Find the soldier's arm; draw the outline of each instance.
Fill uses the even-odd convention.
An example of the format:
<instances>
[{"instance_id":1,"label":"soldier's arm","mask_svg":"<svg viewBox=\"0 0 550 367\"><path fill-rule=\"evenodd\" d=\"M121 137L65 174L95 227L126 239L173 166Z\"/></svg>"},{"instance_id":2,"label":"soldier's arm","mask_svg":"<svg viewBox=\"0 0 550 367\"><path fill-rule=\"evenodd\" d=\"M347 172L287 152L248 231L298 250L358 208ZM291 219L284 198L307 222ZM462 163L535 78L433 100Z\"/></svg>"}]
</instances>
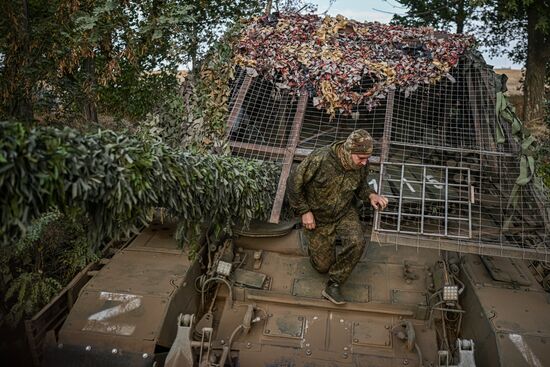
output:
<instances>
[{"instance_id":1,"label":"soldier's arm","mask_svg":"<svg viewBox=\"0 0 550 367\"><path fill-rule=\"evenodd\" d=\"M300 163L294 172L290 175L288 185L288 196L290 205L300 216L310 211L310 207L305 196L305 188L312 179L319 168L321 161L320 157L313 154L311 154Z\"/></svg>"}]
</instances>

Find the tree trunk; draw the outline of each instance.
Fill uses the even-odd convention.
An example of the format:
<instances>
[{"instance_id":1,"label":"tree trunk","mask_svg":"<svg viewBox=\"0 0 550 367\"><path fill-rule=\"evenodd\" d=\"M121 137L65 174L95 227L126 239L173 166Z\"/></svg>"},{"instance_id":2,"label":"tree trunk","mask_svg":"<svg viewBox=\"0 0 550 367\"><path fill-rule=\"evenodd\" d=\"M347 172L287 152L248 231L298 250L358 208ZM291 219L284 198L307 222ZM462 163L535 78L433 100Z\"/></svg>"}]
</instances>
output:
<instances>
[{"instance_id":1,"label":"tree trunk","mask_svg":"<svg viewBox=\"0 0 550 367\"><path fill-rule=\"evenodd\" d=\"M31 92L33 81L25 74L25 70L28 66L31 59L29 13L27 0L22 0L21 5L20 13L14 16L20 18L19 23L16 17L13 25L14 39L18 46L13 54L8 56L5 75L10 79L5 82L9 83L13 83L12 95L9 99L9 111L10 115L21 121L33 121L34 115Z\"/></svg>"},{"instance_id":2,"label":"tree trunk","mask_svg":"<svg viewBox=\"0 0 550 367\"><path fill-rule=\"evenodd\" d=\"M91 122L98 123L97 108L93 96L96 92L95 71L94 62L93 58L89 57L83 61L83 69L87 77L87 85L84 89L85 96L83 106L83 111L87 122Z\"/></svg>"},{"instance_id":3,"label":"tree trunk","mask_svg":"<svg viewBox=\"0 0 550 367\"><path fill-rule=\"evenodd\" d=\"M467 0L460 0L457 5L456 22L457 26L456 33L461 34L463 34L466 17L465 6L465 1Z\"/></svg>"},{"instance_id":4,"label":"tree trunk","mask_svg":"<svg viewBox=\"0 0 550 367\"><path fill-rule=\"evenodd\" d=\"M544 92L545 72L546 64L550 56L550 44L541 30L536 28L542 15L537 6L537 2L533 2L527 9L527 21L528 44L525 81L524 86L524 122L530 124L539 124L543 123L544 117Z\"/></svg>"},{"instance_id":5,"label":"tree trunk","mask_svg":"<svg viewBox=\"0 0 550 367\"><path fill-rule=\"evenodd\" d=\"M199 40L198 31L198 27L196 24L192 24L191 29L191 37L189 49L189 53L191 60L191 74L194 76L195 80L199 80L200 76L200 70L198 58Z\"/></svg>"},{"instance_id":6,"label":"tree trunk","mask_svg":"<svg viewBox=\"0 0 550 367\"><path fill-rule=\"evenodd\" d=\"M95 105L95 103L88 101L87 100L84 106L84 110L85 118L87 122L91 122L98 123L97 109Z\"/></svg>"}]
</instances>

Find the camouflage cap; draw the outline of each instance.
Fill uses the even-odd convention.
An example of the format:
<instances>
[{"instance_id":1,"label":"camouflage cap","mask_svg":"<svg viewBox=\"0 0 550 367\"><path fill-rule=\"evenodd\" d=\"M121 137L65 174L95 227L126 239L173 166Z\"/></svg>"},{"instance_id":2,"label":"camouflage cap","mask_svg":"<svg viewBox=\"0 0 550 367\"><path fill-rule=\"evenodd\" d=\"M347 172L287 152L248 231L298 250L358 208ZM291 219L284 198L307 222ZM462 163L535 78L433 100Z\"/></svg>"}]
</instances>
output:
<instances>
[{"instance_id":1,"label":"camouflage cap","mask_svg":"<svg viewBox=\"0 0 550 367\"><path fill-rule=\"evenodd\" d=\"M352 132L347 139L344 144L344 149L353 154L371 154L373 150L373 140L370 134L366 130L362 129L359 129Z\"/></svg>"}]
</instances>

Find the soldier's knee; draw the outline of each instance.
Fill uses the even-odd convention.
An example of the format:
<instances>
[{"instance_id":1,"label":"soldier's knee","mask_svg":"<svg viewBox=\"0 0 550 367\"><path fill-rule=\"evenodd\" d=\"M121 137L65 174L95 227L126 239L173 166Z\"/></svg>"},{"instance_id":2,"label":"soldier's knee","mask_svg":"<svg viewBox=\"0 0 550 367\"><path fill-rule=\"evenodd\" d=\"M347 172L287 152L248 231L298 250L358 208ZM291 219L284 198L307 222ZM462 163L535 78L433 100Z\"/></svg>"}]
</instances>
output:
<instances>
[{"instance_id":1,"label":"soldier's knee","mask_svg":"<svg viewBox=\"0 0 550 367\"><path fill-rule=\"evenodd\" d=\"M316 267L316 269L318 272L323 274L328 272L330 269L330 264L324 264L321 266Z\"/></svg>"},{"instance_id":2,"label":"soldier's knee","mask_svg":"<svg viewBox=\"0 0 550 367\"><path fill-rule=\"evenodd\" d=\"M344 245L351 248L354 250L362 250L365 246L366 241L365 240L362 236L356 235L349 235L351 236L344 237L342 238L342 242L346 244Z\"/></svg>"},{"instance_id":3,"label":"soldier's knee","mask_svg":"<svg viewBox=\"0 0 550 367\"><path fill-rule=\"evenodd\" d=\"M315 259L314 257L310 256L310 262L313 268L320 273L326 273L329 271L331 264L330 264L326 262L321 262Z\"/></svg>"}]
</instances>

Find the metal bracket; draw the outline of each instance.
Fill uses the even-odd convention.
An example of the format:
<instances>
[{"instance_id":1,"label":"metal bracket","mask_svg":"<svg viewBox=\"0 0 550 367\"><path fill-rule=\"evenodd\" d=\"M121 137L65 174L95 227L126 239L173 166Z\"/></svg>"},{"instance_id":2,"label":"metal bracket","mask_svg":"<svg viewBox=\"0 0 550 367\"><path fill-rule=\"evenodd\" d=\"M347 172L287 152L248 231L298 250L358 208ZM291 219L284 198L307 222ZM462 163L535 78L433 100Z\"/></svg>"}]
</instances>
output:
<instances>
[{"instance_id":1,"label":"metal bracket","mask_svg":"<svg viewBox=\"0 0 550 367\"><path fill-rule=\"evenodd\" d=\"M469 339L456 339L457 352L458 364L454 365L449 364L450 359L450 355L448 351L444 350L438 351L438 367L476 367L474 356L474 344L473 340Z\"/></svg>"},{"instance_id":2,"label":"metal bracket","mask_svg":"<svg viewBox=\"0 0 550 367\"><path fill-rule=\"evenodd\" d=\"M194 326L194 315L184 314L186 315L180 314L177 322L178 328L176 337L167 356L165 364L166 367L193 367L192 341L192 334Z\"/></svg>"},{"instance_id":3,"label":"metal bracket","mask_svg":"<svg viewBox=\"0 0 550 367\"><path fill-rule=\"evenodd\" d=\"M475 367L474 350L474 344L473 340L469 339L457 339L456 343L457 345L459 362L457 367Z\"/></svg>"}]
</instances>

